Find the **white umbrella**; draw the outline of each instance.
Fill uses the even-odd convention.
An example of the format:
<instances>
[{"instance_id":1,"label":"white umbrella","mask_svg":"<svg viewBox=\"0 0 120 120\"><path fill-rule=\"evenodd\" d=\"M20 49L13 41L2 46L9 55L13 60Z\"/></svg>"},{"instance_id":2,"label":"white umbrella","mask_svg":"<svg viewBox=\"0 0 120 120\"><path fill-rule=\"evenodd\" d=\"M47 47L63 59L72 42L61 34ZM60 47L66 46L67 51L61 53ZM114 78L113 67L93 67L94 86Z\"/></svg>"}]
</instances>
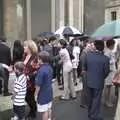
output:
<instances>
[{"instance_id":1,"label":"white umbrella","mask_svg":"<svg viewBox=\"0 0 120 120\"><path fill-rule=\"evenodd\" d=\"M82 35L82 33L74 27L72 26L64 26L60 28L55 32L55 34L64 35L72 35L77 34Z\"/></svg>"}]
</instances>

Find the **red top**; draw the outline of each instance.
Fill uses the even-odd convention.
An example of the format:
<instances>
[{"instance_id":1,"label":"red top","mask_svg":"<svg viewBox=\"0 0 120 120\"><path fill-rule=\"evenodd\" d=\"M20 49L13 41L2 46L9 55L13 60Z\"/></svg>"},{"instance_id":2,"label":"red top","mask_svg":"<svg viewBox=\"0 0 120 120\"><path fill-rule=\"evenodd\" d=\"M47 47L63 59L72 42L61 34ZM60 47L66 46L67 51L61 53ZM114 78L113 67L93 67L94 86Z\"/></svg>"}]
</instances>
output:
<instances>
[{"instance_id":1,"label":"red top","mask_svg":"<svg viewBox=\"0 0 120 120\"><path fill-rule=\"evenodd\" d=\"M40 66L39 61L38 63L38 59L36 55L32 56L31 56L29 60L25 66L25 70L24 71L26 75L27 77L28 75L27 88L28 89L32 91L36 90L35 89L35 84L34 86L35 81L35 77L38 70Z\"/></svg>"}]
</instances>

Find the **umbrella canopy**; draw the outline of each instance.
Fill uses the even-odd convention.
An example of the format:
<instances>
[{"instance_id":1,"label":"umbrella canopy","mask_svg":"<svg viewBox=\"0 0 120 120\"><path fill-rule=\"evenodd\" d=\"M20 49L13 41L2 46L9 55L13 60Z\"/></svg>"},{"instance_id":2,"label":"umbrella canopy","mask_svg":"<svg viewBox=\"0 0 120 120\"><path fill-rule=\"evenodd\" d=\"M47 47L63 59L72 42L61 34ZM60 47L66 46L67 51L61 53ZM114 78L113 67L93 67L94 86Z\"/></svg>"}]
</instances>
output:
<instances>
[{"instance_id":1,"label":"umbrella canopy","mask_svg":"<svg viewBox=\"0 0 120 120\"><path fill-rule=\"evenodd\" d=\"M55 32L55 34L64 35L62 36L67 35L74 35L76 34L79 35L77 34L81 35L82 33L78 30L72 26L64 26L60 28Z\"/></svg>"},{"instance_id":2,"label":"umbrella canopy","mask_svg":"<svg viewBox=\"0 0 120 120\"><path fill-rule=\"evenodd\" d=\"M48 38L55 35L54 34L53 32L42 32L37 36L44 37Z\"/></svg>"},{"instance_id":3,"label":"umbrella canopy","mask_svg":"<svg viewBox=\"0 0 120 120\"><path fill-rule=\"evenodd\" d=\"M120 20L115 20L117 21L111 21L113 22L106 23L99 27L92 35L92 37L103 36L120 36Z\"/></svg>"}]
</instances>

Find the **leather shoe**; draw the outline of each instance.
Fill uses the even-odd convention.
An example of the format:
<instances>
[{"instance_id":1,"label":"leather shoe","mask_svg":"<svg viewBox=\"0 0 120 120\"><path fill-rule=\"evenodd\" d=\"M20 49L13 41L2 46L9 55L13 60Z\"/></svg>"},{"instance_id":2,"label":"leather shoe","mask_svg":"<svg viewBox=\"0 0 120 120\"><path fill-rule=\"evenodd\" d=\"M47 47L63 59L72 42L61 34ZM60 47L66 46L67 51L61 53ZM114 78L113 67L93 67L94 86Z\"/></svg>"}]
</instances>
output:
<instances>
[{"instance_id":1,"label":"leather shoe","mask_svg":"<svg viewBox=\"0 0 120 120\"><path fill-rule=\"evenodd\" d=\"M68 99L62 96L61 95L60 100L68 101L69 99L68 97Z\"/></svg>"}]
</instances>

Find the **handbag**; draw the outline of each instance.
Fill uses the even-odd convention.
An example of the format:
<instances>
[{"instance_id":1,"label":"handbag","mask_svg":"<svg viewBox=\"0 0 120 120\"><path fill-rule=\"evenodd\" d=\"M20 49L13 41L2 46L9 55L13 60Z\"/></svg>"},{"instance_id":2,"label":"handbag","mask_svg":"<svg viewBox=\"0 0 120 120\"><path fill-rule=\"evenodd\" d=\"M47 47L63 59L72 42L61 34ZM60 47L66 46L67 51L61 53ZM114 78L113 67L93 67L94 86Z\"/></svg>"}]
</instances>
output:
<instances>
[{"instance_id":1,"label":"handbag","mask_svg":"<svg viewBox=\"0 0 120 120\"><path fill-rule=\"evenodd\" d=\"M112 81L115 86L120 86L120 73L118 71L113 78L113 80Z\"/></svg>"}]
</instances>

